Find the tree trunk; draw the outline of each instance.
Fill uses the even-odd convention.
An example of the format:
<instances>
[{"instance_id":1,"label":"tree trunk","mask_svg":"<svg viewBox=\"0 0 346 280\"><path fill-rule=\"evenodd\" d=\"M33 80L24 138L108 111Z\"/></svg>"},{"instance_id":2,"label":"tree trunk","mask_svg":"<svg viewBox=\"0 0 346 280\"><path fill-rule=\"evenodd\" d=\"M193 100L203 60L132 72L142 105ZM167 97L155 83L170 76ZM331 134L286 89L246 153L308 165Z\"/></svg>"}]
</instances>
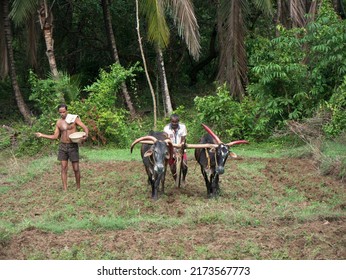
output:
<instances>
[{"instance_id":1,"label":"tree trunk","mask_svg":"<svg viewBox=\"0 0 346 280\"><path fill-rule=\"evenodd\" d=\"M24 100L22 95L18 84L16 71L13 51L12 42L12 35L11 26L9 18L9 0L3 0L3 12L4 28L7 50L9 67L9 71L11 79L16 102L20 112L25 120L28 124L33 124L30 116L30 111Z\"/></svg>"},{"instance_id":2,"label":"tree trunk","mask_svg":"<svg viewBox=\"0 0 346 280\"><path fill-rule=\"evenodd\" d=\"M230 95L239 101L242 100L245 95L245 89L248 83L247 76L247 59L245 47L245 26L243 16L244 11L243 11L239 1L234 0L230 2L228 15L225 23L222 8L222 6L219 6L217 19L218 21L219 46L220 50L219 62L218 81L222 84L226 83L230 91Z\"/></svg>"},{"instance_id":3,"label":"tree trunk","mask_svg":"<svg viewBox=\"0 0 346 280\"><path fill-rule=\"evenodd\" d=\"M38 10L39 16L39 20L44 37L46 45L46 55L47 55L50 68L53 78L57 79L59 78L54 51L53 29L53 15L49 9L46 0L42 0L40 9Z\"/></svg>"},{"instance_id":4,"label":"tree trunk","mask_svg":"<svg viewBox=\"0 0 346 280\"><path fill-rule=\"evenodd\" d=\"M171 115L173 111L170 95L168 87L167 78L166 76L164 62L162 50L158 45L156 49L158 61L158 67L160 78L161 84L161 88L164 104L165 111L164 112L165 117Z\"/></svg>"},{"instance_id":5,"label":"tree trunk","mask_svg":"<svg viewBox=\"0 0 346 280\"><path fill-rule=\"evenodd\" d=\"M137 25L136 28L138 37L139 45L143 62L145 72L148 84L149 84L151 95L152 95L154 116L154 130L156 130L157 126L157 111L155 95L148 71L144 54L141 38L140 32L139 17L139 13L138 0L136 0L136 21Z\"/></svg>"},{"instance_id":6,"label":"tree trunk","mask_svg":"<svg viewBox=\"0 0 346 280\"><path fill-rule=\"evenodd\" d=\"M107 39L108 39L111 50L111 54L115 62L120 64L120 62L116 45L115 38L112 26L112 22L111 15L109 8L109 0L102 0L102 4L104 19L105 25L107 32ZM125 82L122 82L121 87L121 88L125 101L130 112L131 118L134 119L136 115L136 112L132 102Z\"/></svg>"}]
</instances>

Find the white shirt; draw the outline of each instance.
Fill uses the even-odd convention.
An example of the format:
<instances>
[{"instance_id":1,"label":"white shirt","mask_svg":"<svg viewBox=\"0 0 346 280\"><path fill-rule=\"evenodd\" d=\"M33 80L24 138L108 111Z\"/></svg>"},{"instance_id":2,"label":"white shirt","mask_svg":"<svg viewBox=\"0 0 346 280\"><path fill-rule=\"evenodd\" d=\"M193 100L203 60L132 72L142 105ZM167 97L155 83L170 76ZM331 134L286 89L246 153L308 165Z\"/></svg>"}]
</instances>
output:
<instances>
[{"instance_id":1,"label":"white shirt","mask_svg":"<svg viewBox=\"0 0 346 280\"><path fill-rule=\"evenodd\" d=\"M178 126L179 127L175 130L172 129L171 124L166 125L164 128L164 132L166 132L171 140L173 144L180 144L181 142L181 138L187 136L187 130L185 125L181 123L179 123Z\"/></svg>"}]
</instances>

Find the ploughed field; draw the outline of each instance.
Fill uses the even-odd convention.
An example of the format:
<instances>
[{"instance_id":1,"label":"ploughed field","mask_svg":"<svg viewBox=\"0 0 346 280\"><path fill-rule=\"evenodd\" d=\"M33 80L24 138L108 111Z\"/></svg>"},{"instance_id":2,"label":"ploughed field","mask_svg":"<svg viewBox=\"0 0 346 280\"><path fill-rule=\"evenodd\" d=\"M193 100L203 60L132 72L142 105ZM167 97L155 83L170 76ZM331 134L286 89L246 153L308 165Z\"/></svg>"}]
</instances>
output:
<instances>
[{"instance_id":1,"label":"ploughed field","mask_svg":"<svg viewBox=\"0 0 346 280\"><path fill-rule=\"evenodd\" d=\"M208 199L204 181L196 162L189 155L189 169L186 186L179 189L175 188L171 174L167 172L165 194L160 194L157 202L151 199L151 192L142 163L138 160L126 161L94 161L85 157L81 159L82 190L76 191L71 164L69 167L68 190L64 193L61 188L60 167L54 156L46 159L40 168L31 167L32 161L13 160L2 164L0 195L0 259L281 259L346 259L346 241L345 184L330 177L322 176L310 160L291 158L244 158L237 160L227 160L225 173L220 178L221 196L217 199Z\"/></svg>"}]
</instances>

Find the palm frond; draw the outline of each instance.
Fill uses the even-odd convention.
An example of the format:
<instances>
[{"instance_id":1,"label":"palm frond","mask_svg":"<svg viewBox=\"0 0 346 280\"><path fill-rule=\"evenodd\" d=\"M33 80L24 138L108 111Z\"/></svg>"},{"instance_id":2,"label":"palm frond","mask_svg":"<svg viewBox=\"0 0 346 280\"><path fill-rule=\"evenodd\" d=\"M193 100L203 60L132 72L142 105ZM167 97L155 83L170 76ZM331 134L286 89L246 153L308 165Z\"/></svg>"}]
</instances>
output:
<instances>
[{"instance_id":1,"label":"palm frond","mask_svg":"<svg viewBox=\"0 0 346 280\"><path fill-rule=\"evenodd\" d=\"M306 10L306 5L305 0L291 0L290 3L290 13L292 21L294 27L301 27L305 26L306 22L305 18Z\"/></svg>"},{"instance_id":2,"label":"palm frond","mask_svg":"<svg viewBox=\"0 0 346 280\"><path fill-rule=\"evenodd\" d=\"M199 60L200 50L201 52L200 40L199 27L195 16L193 4L192 4L191 0L170 0L169 3L173 12L173 16L174 22L177 26L179 35L185 40L187 46L190 53L195 60Z\"/></svg>"},{"instance_id":3,"label":"palm frond","mask_svg":"<svg viewBox=\"0 0 346 280\"><path fill-rule=\"evenodd\" d=\"M165 48L168 46L170 33L167 23L165 19L164 8L164 1L156 0L141 0L140 3L140 10L141 14L143 14L146 19L148 28L148 40L157 44L160 48Z\"/></svg>"},{"instance_id":4,"label":"palm frond","mask_svg":"<svg viewBox=\"0 0 346 280\"><path fill-rule=\"evenodd\" d=\"M254 5L260 10L264 13L269 16L273 14L273 7L272 0L256 0L255 2L254 0Z\"/></svg>"},{"instance_id":5,"label":"palm frond","mask_svg":"<svg viewBox=\"0 0 346 280\"><path fill-rule=\"evenodd\" d=\"M36 11L39 4L39 0L13 0L10 16L17 25L29 19L32 14Z\"/></svg>"},{"instance_id":6,"label":"palm frond","mask_svg":"<svg viewBox=\"0 0 346 280\"><path fill-rule=\"evenodd\" d=\"M247 83L247 58L245 46L245 31L244 14L246 14L247 4L245 0L241 1L235 0L223 0L218 10L219 12L218 28L220 51L218 79L221 83L227 83L230 89L231 94L236 98L240 100L242 99L245 93L245 87Z\"/></svg>"}]
</instances>

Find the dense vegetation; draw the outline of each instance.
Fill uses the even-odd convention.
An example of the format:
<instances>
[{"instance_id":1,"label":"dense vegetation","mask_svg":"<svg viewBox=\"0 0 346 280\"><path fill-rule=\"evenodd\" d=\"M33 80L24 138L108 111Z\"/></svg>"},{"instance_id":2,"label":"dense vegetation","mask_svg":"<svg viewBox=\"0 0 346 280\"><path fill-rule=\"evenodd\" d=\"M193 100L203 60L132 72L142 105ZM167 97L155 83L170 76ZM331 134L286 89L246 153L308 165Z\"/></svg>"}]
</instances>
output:
<instances>
[{"instance_id":1,"label":"dense vegetation","mask_svg":"<svg viewBox=\"0 0 346 280\"><path fill-rule=\"evenodd\" d=\"M0 12L0 259L345 259L345 236L346 120L346 0L179 0L2 0ZM188 143L196 143L204 132L200 123L207 123L225 143L238 139L248 139L252 145L234 147L240 160L229 160L221 180L221 196L216 200L207 199L203 179L198 168L194 167L193 150L188 150L189 170L186 188L174 188L172 176L167 176L166 191L156 203L151 200L138 150L131 154L128 149L132 141L152 129L162 130L172 112L178 113L188 129ZM53 133L57 117L57 104L65 102L70 112L78 114L90 130L90 137L81 149L82 189L75 190L73 174L69 181L68 192L62 192L60 186L59 165L56 161L57 142L35 138L34 132Z\"/></svg>"},{"instance_id":2,"label":"dense vegetation","mask_svg":"<svg viewBox=\"0 0 346 280\"><path fill-rule=\"evenodd\" d=\"M1 52L2 61L0 89L1 107L1 129L0 148L14 147L17 154L33 154L52 144L34 138L34 131L53 132L57 104L64 101L68 104L70 112L78 113L91 130L91 145L113 145L120 148L128 146L133 139L154 128L161 130L172 110L182 115L189 128L189 142L196 142L202 133L200 122L208 123L224 139L244 138L258 141L265 140L278 133L293 132L311 144L312 139L344 139L346 124L346 26L344 7L345 1L305 1L304 7L299 6L301 1L246 1L222 1L217 5L211 1L139 1L139 29L145 61L141 55L136 29L136 10L135 1L62 1L14 1L4 1L1 12L8 13L9 27L4 20L0 30L7 36L1 36L1 45L6 52ZM242 14L241 25L231 24L240 10ZM308 135L301 130L297 131L297 123L313 133ZM42 29L37 25L36 8L40 8L40 21ZM150 93L148 76L154 92L154 97ZM12 37L5 32L8 28L12 29ZM189 11L189 17L184 17L182 11ZM288 9L287 3L297 9ZM52 46L47 38L54 39Z\"/></svg>"}]
</instances>

